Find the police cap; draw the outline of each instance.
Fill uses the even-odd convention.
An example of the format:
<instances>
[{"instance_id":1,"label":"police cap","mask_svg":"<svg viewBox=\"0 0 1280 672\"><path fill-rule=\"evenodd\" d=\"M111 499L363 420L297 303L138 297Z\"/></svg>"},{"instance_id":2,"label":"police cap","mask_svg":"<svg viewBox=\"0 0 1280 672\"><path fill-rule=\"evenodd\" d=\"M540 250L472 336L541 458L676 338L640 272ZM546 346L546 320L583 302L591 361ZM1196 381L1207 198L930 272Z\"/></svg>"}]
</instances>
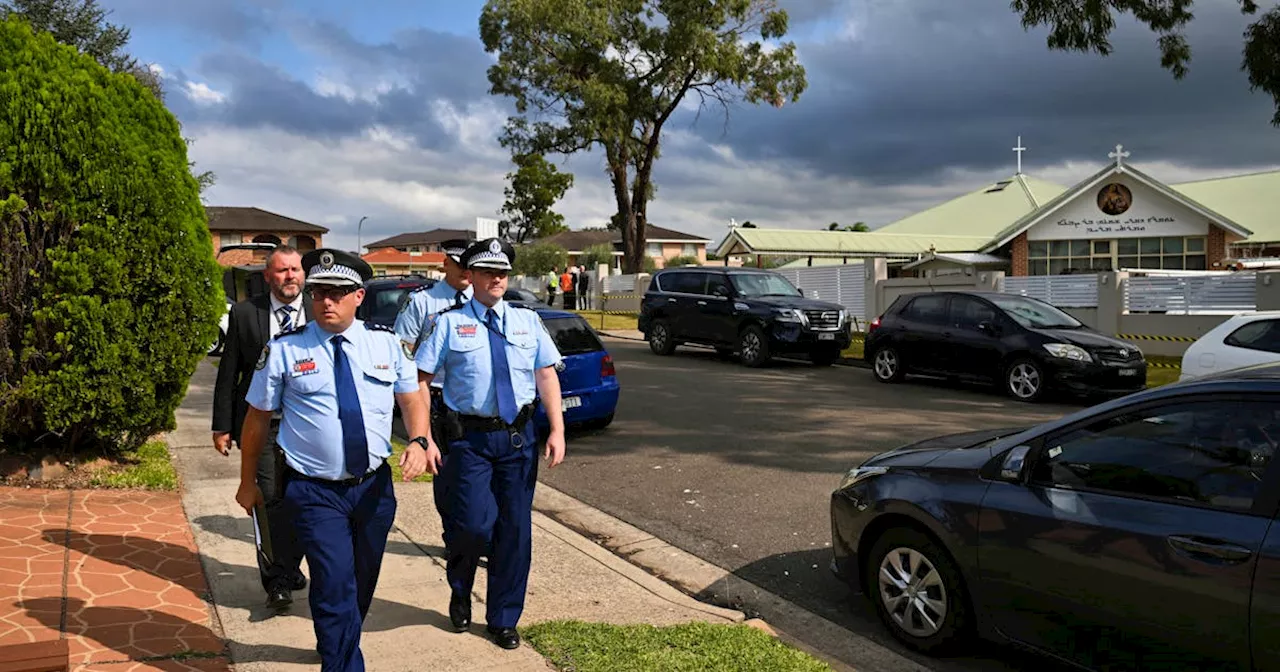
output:
<instances>
[{"instance_id":1,"label":"police cap","mask_svg":"<svg viewBox=\"0 0 1280 672\"><path fill-rule=\"evenodd\" d=\"M468 239L457 238L443 241L441 244L441 248L444 254L455 262L460 263L460 259L463 254L471 243Z\"/></svg>"},{"instance_id":2,"label":"police cap","mask_svg":"<svg viewBox=\"0 0 1280 672\"><path fill-rule=\"evenodd\" d=\"M510 243L498 238L490 238L476 241L464 252L460 260L461 264L468 269L479 268L501 270L511 270L515 257L515 249Z\"/></svg>"},{"instance_id":3,"label":"police cap","mask_svg":"<svg viewBox=\"0 0 1280 672\"><path fill-rule=\"evenodd\" d=\"M368 263L354 254L330 248L321 248L306 253L302 259L302 266L306 273L305 284L346 285L361 286L374 275L372 269Z\"/></svg>"}]
</instances>

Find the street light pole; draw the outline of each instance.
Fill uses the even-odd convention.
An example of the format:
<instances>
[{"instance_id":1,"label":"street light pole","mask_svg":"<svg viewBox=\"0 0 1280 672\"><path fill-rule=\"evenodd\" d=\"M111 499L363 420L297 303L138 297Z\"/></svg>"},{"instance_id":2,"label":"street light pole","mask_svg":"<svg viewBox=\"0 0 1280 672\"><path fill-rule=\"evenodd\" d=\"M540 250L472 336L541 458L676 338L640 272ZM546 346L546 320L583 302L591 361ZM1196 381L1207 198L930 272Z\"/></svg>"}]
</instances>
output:
<instances>
[{"instance_id":1,"label":"street light pole","mask_svg":"<svg viewBox=\"0 0 1280 672\"><path fill-rule=\"evenodd\" d=\"M362 245L362 234L361 236L362 226L363 222L369 217L364 216L359 220L358 227L358 243L357 254L362 255L363 246Z\"/></svg>"}]
</instances>

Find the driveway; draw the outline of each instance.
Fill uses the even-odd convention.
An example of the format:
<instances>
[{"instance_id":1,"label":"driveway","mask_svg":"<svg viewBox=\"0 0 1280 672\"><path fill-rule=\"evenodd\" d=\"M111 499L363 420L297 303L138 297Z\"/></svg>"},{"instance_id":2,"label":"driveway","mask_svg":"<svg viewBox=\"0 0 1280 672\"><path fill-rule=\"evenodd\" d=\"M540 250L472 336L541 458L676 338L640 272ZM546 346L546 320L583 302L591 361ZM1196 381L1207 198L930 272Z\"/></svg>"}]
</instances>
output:
<instances>
[{"instance_id":1,"label":"driveway","mask_svg":"<svg viewBox=\"0 0 1280 672\"><path fill-rule=\"evenodd\" d=\"M869 456L902 443L946 433L1041 422L1074 410L1079 406L1020 404L993 391L932 382L876 383L868 370L845 367L816 368L804 362L781 361L765 369L749 369L706 350L680 347L672 357L653 356L646 344L609 338L606 344L614 356L623 392L615 423L608 430L569 436L568 459L560 468L540 471L542 481L865 636L887 644L893 643L860 597L851 601L849 591L829 574L829 496L843 473ZM990 647L979 657L947 661L917 660L937 670L1045 669L1046 663Z\"/></svg>"}]
</instances>

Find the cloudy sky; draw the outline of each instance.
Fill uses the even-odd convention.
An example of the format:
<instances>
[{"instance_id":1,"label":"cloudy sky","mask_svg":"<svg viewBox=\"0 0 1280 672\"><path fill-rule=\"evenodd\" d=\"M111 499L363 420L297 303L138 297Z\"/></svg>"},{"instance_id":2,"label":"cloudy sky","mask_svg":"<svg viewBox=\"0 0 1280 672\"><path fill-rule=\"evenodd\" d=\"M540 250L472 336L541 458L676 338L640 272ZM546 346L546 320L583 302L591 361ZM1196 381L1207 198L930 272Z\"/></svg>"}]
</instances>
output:
<instances>
[{"instance_id":1,"label":"cloudy sky","mask_svg":"<svg viewBox=\"0 0 1280 672\"><path fill-rule=\"evenodd\" d=\"M1099 169L1117 142L1133 153L1129 160L1166 183L1280 167L1280 131L1270 126L1271 99L1251 92L1239 65L1244 19L1235 0L1200 0L1189 36L1194 54L1190 74L1180 82L1160 68L1154 36L1122 17L1110 58L1047 51L1042 29L1025 32L1005 0L784 0L810 85L799 103L782 107L739 107L726 119L714 112L672 118L656 174L659 198L649 206L651 222L720 240L732 218L765 226L824 229L827 222L883 224L1014 173L1014 141L1023 138L1024 172L1068 185ZM199 168L216 171L218 184L207 193L207 204L255 206L327 226L326 244L355 248L357 221L364 215L363 243L403 231L471 227L476 217L495 217L511 163L495 139L509 110L508 102L488 95L485 72L493 57L484 52L476 29L483 0L366 0L358 7L344 0L100 0L116 22L132 27L132 53L164 72L170 107L182 121ZM614 210L600 152L576 156L561 168L576 173L577 183L559 207L572 228L602 225Z\"/></svg>"}]
</instances>

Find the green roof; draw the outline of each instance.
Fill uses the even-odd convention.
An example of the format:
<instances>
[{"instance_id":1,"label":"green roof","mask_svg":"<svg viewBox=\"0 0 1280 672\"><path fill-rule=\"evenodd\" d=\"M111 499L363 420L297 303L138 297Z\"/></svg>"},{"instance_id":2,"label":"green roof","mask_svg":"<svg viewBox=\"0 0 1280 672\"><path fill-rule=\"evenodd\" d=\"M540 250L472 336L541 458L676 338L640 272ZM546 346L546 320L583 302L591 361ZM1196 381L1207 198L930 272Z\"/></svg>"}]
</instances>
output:
<instances>
[{"instance_id":1,"label":"green roof","mask_svg":"<svg viewBox=\"0 0 1280 672\"><path fill-rule=\"evenodd\" d=\"M989 236L966 236L926 234L912 235L879 232L854 232L751 228L737 227L721 243L716 252L719 257L729 254L765 254L839 257L913 255L928 253L931 249L941 252L956 252L976 250L989 240Z\"/></svg>"},{"instance_id":2,"label":"green roof","mask_svg":"<svg viewBox=\"0 0 1280 672\"><path fill-rule=\"evenodd\" d=\"M1280 242L1280 170L1170 185L1172 189L1223 215L1253 232L1246 240L1253 242Z\"/></svg>"},{"instance_id":3,"label":"green roof","mask_svg":"<svg viewBox=\"0 0 1280 672\"><path fill-rule=\"evenodd\" d=\"M984 244L1010 225L1066 191L1066 187L1024 175L1016 175L1000 181L878 228L876 232L904 234L928 234L940 231L953 235L982 238Z\"/></svg>"}]
</instances>

